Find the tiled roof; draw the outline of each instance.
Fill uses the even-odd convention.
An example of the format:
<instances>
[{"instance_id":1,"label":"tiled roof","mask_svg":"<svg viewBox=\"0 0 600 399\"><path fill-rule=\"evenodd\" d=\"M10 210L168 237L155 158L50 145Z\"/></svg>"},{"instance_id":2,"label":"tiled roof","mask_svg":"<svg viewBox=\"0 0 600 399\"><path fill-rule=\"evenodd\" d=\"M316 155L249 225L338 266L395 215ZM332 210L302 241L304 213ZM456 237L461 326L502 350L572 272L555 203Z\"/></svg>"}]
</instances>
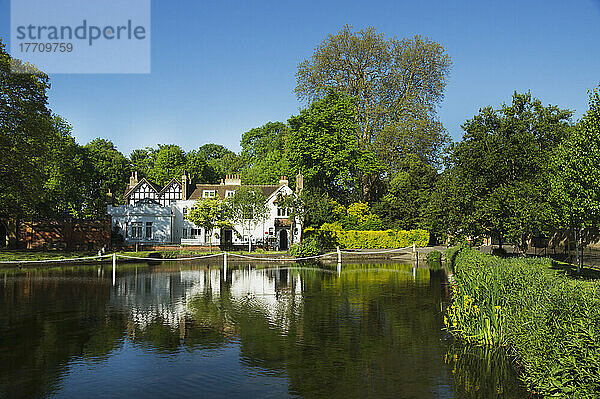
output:
<instances>
[{"instance_id":1,"label":"tiled roof","mask_svg":"<svg viewBox=\"0 0 600 399\"><path fill-rule=\"evenodd\" d=\"M202 194L204 190L216 190L218 195L220 199L225 199L226 191L234 191L242 187L250 187L260 189L266 198L270 197L277 189L281 187L280 185L231 185L209 184L197 184L195 190L189 195L188 200L194 200L203 198Z\"/></svg>"},{"instance_id":2,"label":"tiled roof","mask_svg":"<svg viewBox=\"0 0 600 399\"><path fill-rule=\"evenodd\" d=\"M150 181L145 178L143 178L139 180L137 184L125 192L124 197L127 197L132 191L138 187L144 182L145 182L153 188L157 193L161 191L161 189L159 185Z\"/></svg>"}]
</instances>

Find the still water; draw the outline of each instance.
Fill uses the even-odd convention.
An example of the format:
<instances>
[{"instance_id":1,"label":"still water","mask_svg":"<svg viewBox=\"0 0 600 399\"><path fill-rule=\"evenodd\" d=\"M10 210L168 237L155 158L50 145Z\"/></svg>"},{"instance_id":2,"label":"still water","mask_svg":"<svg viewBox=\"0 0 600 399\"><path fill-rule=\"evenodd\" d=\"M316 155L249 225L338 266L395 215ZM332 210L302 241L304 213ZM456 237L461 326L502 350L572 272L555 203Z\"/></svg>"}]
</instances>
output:
<instances>
[{"instance_id":1,"label":"still water","mask_svg":"<svg viewBox=\"0 0 600 399\"><path fill-rule=\"evenodd\" d=\"M448 298L444 272L400 264L345 265L341 275L334 269L312 267L262 267L243 265L224 270L217 265L186 263L120 265L114 286L109 268L87 267L12 270L0 270L0 397L71 398L165 398L172 397L283 398L477 398L481 397L524 398L510 365L502 356L491 356L451 344L443 332L441 304Z\"/></svg>"}]
</instances>

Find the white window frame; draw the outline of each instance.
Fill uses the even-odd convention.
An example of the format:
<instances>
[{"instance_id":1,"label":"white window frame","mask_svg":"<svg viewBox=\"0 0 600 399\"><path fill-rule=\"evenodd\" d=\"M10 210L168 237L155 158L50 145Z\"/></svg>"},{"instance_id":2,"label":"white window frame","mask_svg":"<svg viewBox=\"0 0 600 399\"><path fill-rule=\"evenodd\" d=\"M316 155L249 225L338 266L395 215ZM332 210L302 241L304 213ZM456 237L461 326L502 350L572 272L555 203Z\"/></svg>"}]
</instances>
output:
<instances>
[{"instance_id":1,"label":"white window frame","mask_svg":"<svg viewBox=\"0 0 600 399\"><path fill-rule=\"evenodd\" d=\"M216 195L216 190L203 190L203 198L214 198Z\"/></svg>"}]
</instances>

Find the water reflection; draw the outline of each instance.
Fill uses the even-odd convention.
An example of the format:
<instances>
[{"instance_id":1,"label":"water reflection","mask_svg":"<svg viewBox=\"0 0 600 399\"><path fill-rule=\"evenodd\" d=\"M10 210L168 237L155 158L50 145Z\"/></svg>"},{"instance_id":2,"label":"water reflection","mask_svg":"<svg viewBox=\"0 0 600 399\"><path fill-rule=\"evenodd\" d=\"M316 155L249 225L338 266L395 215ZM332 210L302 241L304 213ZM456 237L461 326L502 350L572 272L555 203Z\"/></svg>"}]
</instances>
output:
<instances>
[{"instance_id":1,"label":"water reflection","mask_svg":"<svg viewBox=\"0 0 600 399\"><path fill-rule=\"evenodd\" d=\"M311 268L259 268L244 266L226 269L190 263L175 265L130 265L120 267L115 286L111 285L110 272L97 267L49 270L6 271L0 291L0 396L19 397L104 397L109 383L112 397L138 396L143 391L146 397L196 396L215 397L397 397L434 398L469 397L468 368L457 374L458 365L442 340L440 306L444 297L443 272L403 265L345 265L340 277L336 271ZM520 393L501 384L512 376L510 371L492 382L485 379L485 370L477 381L478 386L495 392L502 386L503 397L517 397Z\"/></svg>"}]
</instances>

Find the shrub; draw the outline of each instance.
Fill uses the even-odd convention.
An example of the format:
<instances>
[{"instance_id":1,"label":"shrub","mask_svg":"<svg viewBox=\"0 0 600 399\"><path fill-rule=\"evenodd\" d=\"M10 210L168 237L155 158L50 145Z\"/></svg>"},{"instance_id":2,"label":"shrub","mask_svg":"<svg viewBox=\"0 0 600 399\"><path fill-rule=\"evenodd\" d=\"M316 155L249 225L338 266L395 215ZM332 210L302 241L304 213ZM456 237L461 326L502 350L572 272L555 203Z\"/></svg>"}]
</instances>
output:
<instances>
[{"instance_id":1,"label":"shrub","mask_svg":"<svg viewBox=\"0 0 600 399\"><path fill-rule=\"evenodd\" d=\"M370 248L402 248L411 246L413 243L417 246L422 247L427 245L429 241L429 232L425 230L412 230L408 231L400 230L370 231L348 230L329 230L306 228L304 232L305 237L313 237L318 239L323 248L334 248L339 245L342 248L353 248L357 249Z\"/></svg>"},{"instance_id":2,"label":"shrub","mask_svg":"<svg viewBox=\"0 0 600 399\"><path fill-rule=\"evenodd\" d=\"M319 254L321 250L317 239L313 237L309 237L304 239L300 244L296 243L291 245L289 252L295 257L301 257L314 256Z\"/></svg>"},{"instance_id":3,"label":"shrub","mask_svg":"<svg viewBox=\"0 0 600 399\"><path fill-rule=\"evenodd\" d=\"M445 320L448 329L459 338L472 344L491 347L505 346L515 355L521 367L523 379L530 389L544 396L577 397L596 397L600 389L600 283L596 281L573 281L563 274L551 269L552 263L549 259L529 258L517 258L503 259L462 248L448 254L454 259L455 281L451 304L446 311Z\"/></svg>"},{"instance_id":4,"label":"shrub","mask_svg":"<svg viewBox=\"0 0 600 399\"><path fill-rule=\"evenodd\" d=\"M437 262L437 263L441 262L442 257L442 253L440 251L436 250L427 253L426 257L426 261L432 263Z\"/></svg>"}]
</instances>

